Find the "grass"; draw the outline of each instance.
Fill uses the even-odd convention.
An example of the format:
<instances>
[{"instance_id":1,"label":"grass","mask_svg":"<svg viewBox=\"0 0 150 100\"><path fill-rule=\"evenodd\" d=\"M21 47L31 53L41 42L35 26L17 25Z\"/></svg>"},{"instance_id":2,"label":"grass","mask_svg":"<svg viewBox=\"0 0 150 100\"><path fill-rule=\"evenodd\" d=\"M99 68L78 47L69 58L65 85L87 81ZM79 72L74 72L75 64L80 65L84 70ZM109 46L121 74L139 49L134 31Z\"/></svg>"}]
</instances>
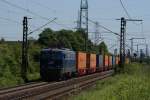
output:
<instances>
[{"instance_id":1,"label":"grass","mask_svg":"<svg viewBox=\"0 0 150 100\"><path fill-rule=\"evenodd\" d=\"M150 100L150 66L146 65L142 65L134 63L134 64L129 65L125 68L125 72L120 74L118 74L113 77L108 78L98 82L97 83L95 87L90 89L87 91L82 92L78 95L73 96L68 100Z\"/></svg>"}]
</instances>

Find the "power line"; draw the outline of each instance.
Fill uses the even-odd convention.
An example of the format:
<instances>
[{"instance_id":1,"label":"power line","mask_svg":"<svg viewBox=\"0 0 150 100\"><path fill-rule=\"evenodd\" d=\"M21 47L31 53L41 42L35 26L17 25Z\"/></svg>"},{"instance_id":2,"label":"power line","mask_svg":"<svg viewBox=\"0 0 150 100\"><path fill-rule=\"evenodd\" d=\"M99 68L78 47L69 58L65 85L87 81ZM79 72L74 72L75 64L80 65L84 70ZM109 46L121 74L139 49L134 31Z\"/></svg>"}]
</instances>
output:
<instances>
[{"instance_id":1,"label":"power line","mask_svg":"<svg viewBox=\"0 0 150 100\"><path fill-rule=\"evenodd\" d=\"M114 32L106 27L102 25L99 24L98 27L100 27L108 31L109 32L114 34L120 36L118 33ZM88 18L88 22L89 21L95 24L95 21L92 20ZM85 17L84 15L83 17Z\"/></svg>"},{"instance_id":2,"label":"power line","mask_svg":"<svg viewBox=\"0 0 150 100\"><path fill-rule=\"evenodd\" d=\"M4 39L9 38L9 39L12 38L21 38L23 36L6 36L4 35L0 37L1 38L6 38Z\"/></svg>"},{"instance_id":3,"label":"power line","mask_svg":"<svg viewBox=\"0 0 150 100\"><path fill-rule=\"evenodd\" d=\"M57 18L53 18L55 19L51 20L45 24L34 30L27 35L29 35L35 32L40 30L42 28L55 21Z\"/></svg>"},{"instance_id":4,"label":"power line","mask_svg":"<svg viewBox=\"0 0 150 100\"><path fill-rule=\"evenodd\" d=\"M123 0L120 0L120 3L124 11L128 17L129 19L133 19L132 18L129 13L125 6L124 5L122 1ZM140 24L135 23L134 21L133 24L138 25Z\"/></svg>"},{"instance_id":5,"label":"power line","mask_svg":"<svg viewBox=\"0 0 150 100\"><path fill-rule=\"evenodd\" d=\"M112 45L109 49L111 49L115 47L116 46L118 45L116 44Z\"/></svg>"},{"instance_id":6,"label":"power line","mask_svg":"<svg viewBox=\"0 0 150 100\"><path fill-rule=\"evenodd\" d=\"M121 5L123 8L125 12L129 19L132 19L130 15L124 5L122 1L123 0L120 0Z\"/></svg>"},{"instance_id":7,"label":"power line","mask_svg":"<svg viewBox=\"0 0 150 100\"><path fill-rule=\"evenodd\" d=\"M143 34L144 32L143 20L141 23L141 37L145 38L145 35Z\"/></svg>"},{"instance_id":8,"label":"power line","mask_svg":"<svg viewBox=\"0 0 150 100\"><path fill-rule=\"evenodd\" d=\"M52 11L52 12L56 13L56 10L54 10L47 6L36 1L32 0L36 5L40 6ZM63 24L59 23L55 21L54 22L54 23L60 26L70 29L71 28Z\"/></svg>"},{"instance_id":9,"label":"power line","mask_svg":"<svg viewBox=\"0 0 150 100\"><path fill-rule=\"evenodd\" d=\"M2 8L0 9L4 12L6 12L10 14L11 13L12 14L16 14L14 15L18 14L17 15L21 13L11 10L8 9L8 10L4 8Z\"/></svg>"},{"instance_id":10,"label":"power line","mask_svg":"<svg viewBox=\"0 0 150 100\"><path fill-rule=\"evenodd\" d=\"M27 12L31 14L39 17L45 20L50 20L48 19L50 18L44 17L28 9L26 9L20 6L7 1L8 0L1 0L2 2L16 8Z\"/></svg>"},{"instance_id":11,"label":"power line","mask_svg":"<svg viewBox=\"0 0 150 100\"><path fill-rule=\"evenodd\" d=\"M65 28L70 29L74 29L63 24L59 23L55 21L54 22L54 23Z\"/></svg>"},{"instance_id":12,"label":"power line","mask_svg":"<svg viewBox=\"0 0 150 100\"><path fill-rule=\"evenodd\" d=\"M0 19L8 21L14 23L21 25L23 25L19 22L8 18L0 17Z\"/></svg>"},{"instance_id":13,"label":"power line","mask_svg":"<svg viewBox=\"0 0 150 100\"><path fill-rule=\"evenodd\" d=\"M0 18L2 20L3 20L13 23L20 25L21 25L23 24L15 20L9 18L1 17ZM30 26L34 27L36 26L32 25Z\"/></svg>"},{"instance_id":14,"label":"power line","mask_svg":"<svg viewBox=\"0 0 150 100\"><path fill-rule=\"evenodd\" d=\"M52 11L52 12L56 13L56 10L54 10L47 6L38 2L36 1L38 0L32 0L36 5L40 6Z\"/></svg>"}]
</instances>

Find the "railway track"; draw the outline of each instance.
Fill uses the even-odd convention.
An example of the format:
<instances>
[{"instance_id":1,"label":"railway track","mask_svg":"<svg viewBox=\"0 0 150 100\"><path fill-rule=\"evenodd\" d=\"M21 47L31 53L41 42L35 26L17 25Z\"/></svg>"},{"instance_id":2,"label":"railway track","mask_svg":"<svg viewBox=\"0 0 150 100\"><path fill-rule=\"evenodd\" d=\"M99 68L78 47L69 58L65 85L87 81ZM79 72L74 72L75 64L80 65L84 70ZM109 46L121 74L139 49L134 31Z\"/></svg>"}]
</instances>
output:
<instances>
[{"instance_id":1,"label":"railway track","mask_svg":"<svg viewBox=\"0 0 150 100\"><path fill-rule=\"evenodd\" d=\"M6 88L0 89L0 95L12 92L21 90L30 88L35 87L46 84L49 84L46 82L37 82L39 83L35 82L34 83L30 83L26 84L13 87L9 88Z\"/></svg>"},{"instance_id":2,"label":"railway track","mask_svg":"<svg viewBox=\"0 0 150 100\"><path fill-rule=\"evenodd\" d=\"M4 88L0 88L0 94L2 91L10 90L10 89L16 89L16 88L25 87L25 86L29 86L29 85L37 85L37 84L41 84L45 82L39 81L38 82L30 82L31 83L21 84L21 85L12 86L12 87L4 87ZM45 83L46 83L46 82Z\"/></svg>"},{"instance_id":3,"label":"railway track","mask_svg":"<svg viewBox=\"0 0 150 100\"><path fill-rule=\"evenodd\" d=\"M97 73L81 77L72 79L65 81L50 83L43 82L35 84L13 88L0 91L0 100L18 100L22 99L37 100L54 99L59 99L59 98L68 94L73 93L79 90L87 87L93 84L97 81L101 79L103 79L107 77L112 75L115 72L112 70L110 71L103 72L101 73Z\"/></svg>"}]
</instances>

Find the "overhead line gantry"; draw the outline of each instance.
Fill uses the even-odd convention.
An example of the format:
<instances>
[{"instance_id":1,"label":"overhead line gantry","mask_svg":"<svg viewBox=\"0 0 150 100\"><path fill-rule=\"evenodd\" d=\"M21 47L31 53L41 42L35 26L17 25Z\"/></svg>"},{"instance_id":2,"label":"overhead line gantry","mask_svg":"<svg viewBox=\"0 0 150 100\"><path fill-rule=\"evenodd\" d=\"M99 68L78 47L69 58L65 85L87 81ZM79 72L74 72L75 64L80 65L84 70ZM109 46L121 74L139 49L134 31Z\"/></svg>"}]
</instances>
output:
<instances>
[{"instance_id":1,"label":"overhead line gantry","mask_svg":"<svg viewBox=\"0 0 150 100\"><path fill-rule=\"evenodd\" d=\"M126 27L127 21L132 21L133 22L138 21L142 21L144 20L132 19L126 19L123 17L120 18L122 19L117 19L115 20L120 20L121 22L120 36L120 67L124 69L125 61L125 54L126 56L125 52L126 48L125 50L126 40Z\"/></svg>"},{"instance_id":2,"label":"overhead line gantry","mask_svg":"<svg viewBox=\"0 0 150 100\"><path fill-rule=\"evenodd\" d=\"M128 39L131 40L131 56L133 56L133 50L134 42L133 42L136 38L137 40L142 39L146 39L144 38L137 38L133 37L135 38Z\"/></svg>"}]
</instances>

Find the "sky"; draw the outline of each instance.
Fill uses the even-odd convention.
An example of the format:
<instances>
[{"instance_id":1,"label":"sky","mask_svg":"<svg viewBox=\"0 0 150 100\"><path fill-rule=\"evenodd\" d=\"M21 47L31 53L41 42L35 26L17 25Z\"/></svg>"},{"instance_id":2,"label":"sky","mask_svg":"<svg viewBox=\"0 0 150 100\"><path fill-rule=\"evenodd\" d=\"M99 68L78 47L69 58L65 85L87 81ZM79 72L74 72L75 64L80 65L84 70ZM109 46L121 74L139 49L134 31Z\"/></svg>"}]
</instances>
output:
<instances>
[{"instance_id":1,"label":"sky","mask_svg":"<svg viewBox=\"0 0 150 100\"><path fill-rule=\"evenodd\" d=\"M29 20L29 31L31 31L35 29L48 22L49 21L45 19L49 19L51 20L56 17L57 18L56 23L51 23L46 27L50 27L54 30L66 29L70 29L74 30L77 26L76 22L78 17L78 11L80 7L80 4L81 0L0 0L0 10L1 8L0 15L0 38L4 37L7 40L12 40L10 41L18 40L22 40L22 24L23 16L27 16L31 18L33 18ZM150 33L149 35L150 29L150 14L149 10L150 8L149 3L150 5L150 0L122 0L125 7L130 15L132 19L141 19L144 21L142 22L127 22L127 35L126 33L127 45L130 46L131 44L129 40L129 39L133 37L139 37L146 38L146 40L135 40L135 45L138 43L142 44L145 43L149 44L149 48L150 46ZM121 5L120 0L88 0L89 10L89 19L99 22L101 25L105 26L111 30L115 32L120 33L120 22L115 19L123 17L128 18L128 17L125 12ZM119 47L118 37L115 35L111 33L101 33L102 35L103 40L107 43L108 47L113 51L114 49ZM89 31L91 32L95 31L95 29L93 24L89 22ZM38 38L38 34L43 31L41 30L37 32L36 32L31 35L31 37ZM139 46L139 49L145 49L145 46ZM13 4L15 5L8 5L8 4L3 1L8 1L9 3ZM100 32L106 31L104 29L100 28L99 29ZM92 38L93 34L89 32L89 37ZM136 50L136 46L134 46L135 51ZM16 7L13 6L16 5L18 6ZM112 46L115 45L116 43L116 46ZM18 8L19 5L20 8ZM33 14L30 13L35 13Z\"/></svg>"}]
</instances>

